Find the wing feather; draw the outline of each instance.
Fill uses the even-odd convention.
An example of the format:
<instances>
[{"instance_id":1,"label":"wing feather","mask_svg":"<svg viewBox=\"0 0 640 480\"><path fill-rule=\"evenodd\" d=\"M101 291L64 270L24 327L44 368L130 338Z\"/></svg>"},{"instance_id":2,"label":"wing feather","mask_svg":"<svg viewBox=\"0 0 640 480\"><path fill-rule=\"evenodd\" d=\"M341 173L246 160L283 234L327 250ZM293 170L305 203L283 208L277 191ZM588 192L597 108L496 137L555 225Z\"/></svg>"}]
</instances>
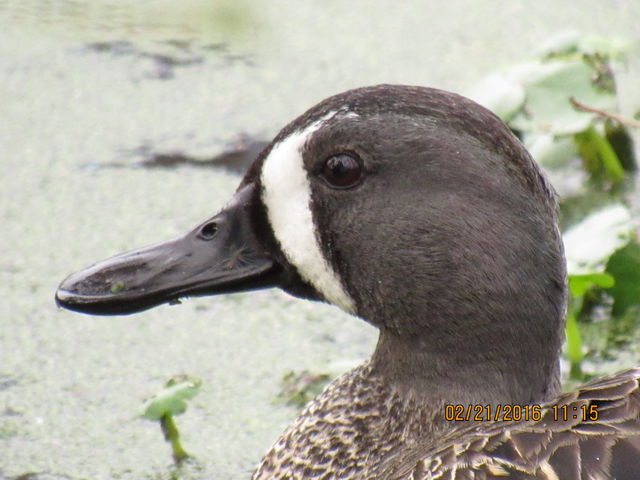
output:
<instances>
[{"instance_id":1,"label":"wing feather","mask_svg":"<svg viewBox=\"0 0 640 480\"><path fill-rule=\"evenodd\" d=\"M499 422L483 425L477 424L456 430L437 448L419 444L384 463L375 478L402 480L634 480L640 479L640 367L594 381L573 392L567 393L543 407L542 419L536 422ZM567 418L560 418L557 408L554 413L553 405L566 406ZM597 411L598 419L582 418L585 413Z\"/></svg>"}]
</instances>

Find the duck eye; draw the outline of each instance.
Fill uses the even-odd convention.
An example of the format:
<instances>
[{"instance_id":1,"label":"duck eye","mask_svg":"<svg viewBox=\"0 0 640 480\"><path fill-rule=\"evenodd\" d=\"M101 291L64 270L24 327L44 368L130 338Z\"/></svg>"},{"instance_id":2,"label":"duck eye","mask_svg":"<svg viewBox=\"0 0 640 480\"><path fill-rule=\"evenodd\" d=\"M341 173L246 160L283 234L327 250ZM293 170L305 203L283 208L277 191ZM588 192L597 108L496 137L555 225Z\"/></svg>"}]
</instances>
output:
<instances>
[{"instance_id":1,"label":"duck eye","mask_svg":"<svg viewBox=\"0 0 640 480\"><path fill-rule=\"evenodd\" d=\"M359 183L362 176L362 161L354 154L341 153L330 157L323 164L319 174L330 187L338 189L344 189L352 187Z\"/></svg>"}]
</instances>

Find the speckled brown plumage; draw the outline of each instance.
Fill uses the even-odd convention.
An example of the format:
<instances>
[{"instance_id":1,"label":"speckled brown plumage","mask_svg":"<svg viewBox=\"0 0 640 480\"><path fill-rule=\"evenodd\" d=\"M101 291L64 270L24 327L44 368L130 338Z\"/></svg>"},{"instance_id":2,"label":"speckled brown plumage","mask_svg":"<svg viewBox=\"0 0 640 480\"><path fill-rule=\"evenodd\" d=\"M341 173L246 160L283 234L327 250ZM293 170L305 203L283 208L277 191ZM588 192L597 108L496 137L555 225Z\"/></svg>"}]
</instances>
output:
<instances>
[{"instance_id":1,"label":"speckled brown plumage","mask_svg":"<svg viewBox=\"0 0 640 480\"><path fill-rule=\"evenodd\" d=\"M421 405L417 399L393 390L372 372L370 365L364 365L338 378L308 406L265 456L252 480L300 480L304 479L333 480L488 480L492 479L549 480L636 480L640 478L640 369L634 369L597 380L542 407L540 421L455 423L442 421L443 410ZM582 405L597 405L598 421L571 418L574 406L580 413ZM568 416L566 420L552 410L551 405L567 406Z\"/></svg>"},{"instance_id":2,"label":"speckled brown plumage","mask_svg":"<svg viewBox=\"0 0 640 480\"><path fill-rule=\"evenodd\" d=\"M254 480L271 479L292 479L315 478L322 479L361 478L362 472L372 467L371 459L382 458L387 455L398 445L417 441L425 435L429 436L433 418L436 413L423 408L413 399L402 397L399 392L393 391L383 379L372 373L372 368L366 364L343 375L330 384L315 400L311 402L265 456L254 476Z\"/></svg>"}]
</instances>

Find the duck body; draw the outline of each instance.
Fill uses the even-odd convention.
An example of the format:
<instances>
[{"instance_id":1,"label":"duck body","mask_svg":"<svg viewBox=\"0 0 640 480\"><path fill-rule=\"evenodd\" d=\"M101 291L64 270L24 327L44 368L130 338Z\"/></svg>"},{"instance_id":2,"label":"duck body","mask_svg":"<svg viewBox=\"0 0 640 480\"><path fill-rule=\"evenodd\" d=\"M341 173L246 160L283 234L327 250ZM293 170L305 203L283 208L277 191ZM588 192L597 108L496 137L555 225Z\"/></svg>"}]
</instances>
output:
<instances>
[{"instance_id":1,"label":"duck body","mask_svg":"<svg viewBox=\"0 0 640 480\"><path fill-rule=\"evenodd\" d=\"M444 416L425 405L421 399L415 396L408 398L375 373L370 364L365 364L339 377L309 404L264 457L252 478L256 480L269 479L343 478L347 479L384 478L379 472L389 467L389 461L400 448L411 448L427 438L432 438L449 430L440 421Z\"/></svg>"},{"instance_id":2,"label":"duck body","mask_svg":"<svg viewBox=\"0 0 640 480\"><path fill-rule=\"evenodd\" d=\"M408 398L374 373L369 365L363 365L339 377L308 406L263 458L251 480L293 480L313 478L330 479L354 479L415 480L452 479L583 480L597 478L612 480L637 478L640 470L640 424L638 417L640 369L632 369L596 381L542 404L530 404L528 420L523 413L518 421L513 421L513 415L502 415L499 421L486 421L487 406L471 412L483 412L481 421L465 422L463 417L443 425L446 414L414 396ZM598 421L591 421L585 412L597 412ZM505 403L503 407L518 405Z\"/></svg>"},{"instance_id":3,"label":"duck body","mask_svg":"<svg viewBox=\"0 0 640 480\"><path fill-rule=\"evenodd\" d=\"M183 237L108 259L66 278L55 295L59 304L73 310L100 314L131 313L188 295L202 295L277 286L297 296L329 302L377 327L381 335L369 362L336 379L302 413L264 457L253 479L490 479L640 479L640 371L630 370L559 397L559 363L566 300L565 265L553 190L520 142L496 116L473 102L455 94L422 87L381 85L352 90L326 99L286 126L250 167L230 204ZM484 418L448 419L445 410L457 405L490 413ZM506 406L538 412L525 418L502 417L495 412ZM598 419L582 415L596 410Z\"/></svg>"}]
</instances>

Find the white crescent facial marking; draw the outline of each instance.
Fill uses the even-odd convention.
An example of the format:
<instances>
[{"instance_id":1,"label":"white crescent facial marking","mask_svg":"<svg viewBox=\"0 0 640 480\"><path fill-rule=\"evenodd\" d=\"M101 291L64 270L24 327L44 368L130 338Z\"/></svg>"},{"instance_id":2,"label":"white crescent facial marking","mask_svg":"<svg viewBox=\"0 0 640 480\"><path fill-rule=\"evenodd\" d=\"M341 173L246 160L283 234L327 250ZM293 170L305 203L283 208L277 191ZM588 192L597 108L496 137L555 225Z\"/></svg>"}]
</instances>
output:
<instances>
[{"instance_id":1,"label":"white crescent facial marking","mask_svg":"<svg viewBox=\"0 0 640 480\"><path fill-rule=\"evenodd\" d=\"M324 122L339 112L333 111L302 130L294 132L274 146L264 161L261 174L262 189L262 197L272 229L287 259L298 271L302 278L314 287L328 301L350 313L354 313L354 302L344 289L340 278L323 255L311 210L311 190L307 173L303 163L302 150L312 134L321 127Z\"/></svg>"}]
</instances>

